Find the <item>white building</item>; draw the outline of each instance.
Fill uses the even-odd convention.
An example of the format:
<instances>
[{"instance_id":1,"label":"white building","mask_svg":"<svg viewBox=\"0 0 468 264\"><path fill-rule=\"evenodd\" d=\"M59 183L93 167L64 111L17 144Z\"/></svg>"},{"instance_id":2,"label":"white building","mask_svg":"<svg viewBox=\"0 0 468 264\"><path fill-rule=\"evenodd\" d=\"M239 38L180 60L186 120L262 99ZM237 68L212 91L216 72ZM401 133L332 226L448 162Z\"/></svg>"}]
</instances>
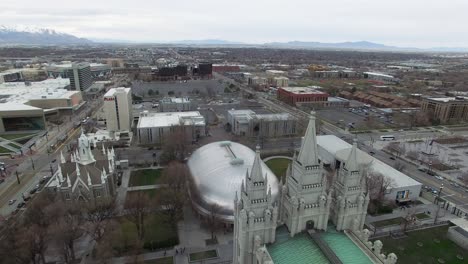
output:
<instances>
[{"instance_id":1,"label":"white building","mask_svg":"<svg viewBox=\"0 0 468 264\"><path fill-rule=\"evenodd\" d=\"M90 201L108 198L115 195L116 182L114 178L115 174L114 175L116 164L114 149L106 149L103 144L99 149L95 141L91 141L83 133L78 140L78 149L67 158L61 152L60 163L56 172L46 185L46 188L51 191L57 191L64 200Z\"/></svg>"},{"instance_id":2,"label":"white building","mask_svg":"<svg viewBox=\"0 0 468 264\"><path fill-rule=\"evenodd\" d=\"M411 200L417 200L421 190L422 184L413 179L383 162L375 158L363 151L356 149L357 160L360 165L370 165L369 170L380 173L384 176L392 179L392 185L385 195L386 198L393 201L403 202ZM319 155L323 163L329 165L333 168L339 169L343 162L346 162L346 158L352 149L352 145L333 135L317 136Z\"/></svg>"},{"instance_id":3,"label":"white building","mask_svg":"<svg viewBox=\"0 0 468 264\"><path fill-rule=\"evenodd\" d=\"M257 114L251 110L229 110L227 117L227 125L229 125L232 133L239 136L259 137L277 137L295 135L297 128L297 119L289 114L288 113L268 114Z\"/></svg>"},{"instance_id":4,"label":"white building","mask_svg":"<svg viewBox=\"0 0 468 264\"><path fill-rule=\"evenodd\" d=\"M200 137L205 135L205 129L206 125L204 117L197 111L187 112L152 113L145 111L140 114L140 115L137 127L138 143L141 144L162 144L165 138L178 132L181 132L185 140L189 142L196 140Z\"/></svg>"},{"instance_id":5,"label":"white building","mask_svg":"<svg viewBox=\"0 0 468 264\"><path fill-rule=\"evenodd\" d=\"M106 120L107 130L111 132L131 131L133 119L132 109L132 97L131 88L118 87L120 88L111 88L104 96L104 109Z\"/></svg>"},{"instance_id":6,"label":"white building","mask_svg":"<svg viewBox=\"0 0 468 264\"><path fill-rule=\"evenodd\" d=\"M191 111L195 110L195 106L191 100L187 97L182 97L178 98L174 97L165 97L159 101L159 108L160 112L178 112Z\"/></svg>"}]
</instances>

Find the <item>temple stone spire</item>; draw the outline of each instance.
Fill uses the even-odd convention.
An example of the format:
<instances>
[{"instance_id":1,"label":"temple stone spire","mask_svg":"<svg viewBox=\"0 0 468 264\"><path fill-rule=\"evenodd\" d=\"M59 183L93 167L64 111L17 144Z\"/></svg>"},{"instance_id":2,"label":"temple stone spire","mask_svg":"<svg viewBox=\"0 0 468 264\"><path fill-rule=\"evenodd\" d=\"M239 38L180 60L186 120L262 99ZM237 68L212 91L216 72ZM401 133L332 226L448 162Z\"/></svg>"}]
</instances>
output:
<instances>
[{"instance_id":1,"label":"temple stone spire","mask_svg":"<svg viewBox=\"0 0 468 264\"><path fill-rule=\"evenodd\" d=\"M314 165L318 164L317 139L316 141L316 127L315 123L316 119L314 110L312 111L310 116L308 126L304 138L303 138L301 146L297 159L303 166Z\"/></svg>"},{"instance_id":2,"label":"temple stone spire","mask_svg":"<svg viewBox=\"0 0 468 264\"><path fill-rule=\"evenodd\" d=\"M261 164L262 162L260 155L260 146L257 145L256 150L255 158L252 166L252 170L250 174L250 177L253 182L260 182L264 181Z\"/></svg>"},{"instance_id":3,"label":"temple stone spire","mask_svg":"<svg viewBox=\"0 0 468 264\"><path fill-rule=\"evenodd\" d=\"M351 172L354 171L359 171L359 165L357 159L357 144L356 140L354 140L353 145L347 160L346 161L345 165L345 169Z\"/></svg>"}]
</instances>

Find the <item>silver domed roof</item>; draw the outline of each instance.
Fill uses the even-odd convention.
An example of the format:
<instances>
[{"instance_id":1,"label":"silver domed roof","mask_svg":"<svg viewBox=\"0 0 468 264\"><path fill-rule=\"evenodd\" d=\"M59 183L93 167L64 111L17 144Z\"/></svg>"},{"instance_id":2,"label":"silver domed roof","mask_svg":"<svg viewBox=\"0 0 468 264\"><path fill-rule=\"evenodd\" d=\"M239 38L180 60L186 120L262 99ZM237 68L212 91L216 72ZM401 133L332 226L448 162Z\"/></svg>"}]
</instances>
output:
<instances>
[{"instance_id":1,"label":"silver domed roof","mask_svg":"<svg viewBox=\"0 0 468 264\"><path fill-rule=\"evenodd\" d=\"M196 150L188 160L188 166L191 173L194 185L199 195L199 201L193 201L198 208L203 213L209 212L209 204L218 204L221 208L218 216L227 221L233 221L234 207L234 202L236 191L240 197L241 182L245 179L247 169L250 175L255 156L255 151L241 144L227 141L209 143ZM275 200L278 193L278 182L276 177L272 171L262 162L262 174L267 175L268 183L271 187L273 200Z\"/></svg>"}]
</instances>

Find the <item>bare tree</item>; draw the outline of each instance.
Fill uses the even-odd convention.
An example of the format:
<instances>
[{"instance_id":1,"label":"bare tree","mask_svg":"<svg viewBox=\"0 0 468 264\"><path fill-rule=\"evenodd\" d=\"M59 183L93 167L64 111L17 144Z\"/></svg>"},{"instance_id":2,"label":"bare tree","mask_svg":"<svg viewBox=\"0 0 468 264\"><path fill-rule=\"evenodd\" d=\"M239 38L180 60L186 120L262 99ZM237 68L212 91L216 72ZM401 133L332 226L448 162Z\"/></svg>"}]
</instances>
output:
<instances>
[{"instance_id":1,"label":"bare tree","mask_svg":"<svg viewBox=\"0 0 468 264\"><path fill-rule=\"evenodd\" d=\"M184 160L186 154L189 149L187 142L188 141L183 127L173 128L176 130L165 138L162 148L162 152L160 158L161 163L166 164L172 161L177 160L181 161Z\"/></svg>"},{"instance_id":2,"label":"bare tree","mask_svg":"<svg viewBox=\"0 0 468 264\"><path fill-rule=\"evenodd\" d=\"M458 177L463 184L467 186L468 186L468 172L465 172L463 173Z\"/></svg>"},{"instance_id":3,"label":"bare tree","mask_svg":"<svg viewBox=\"0 0 468 264\"><path fill-rule=\"evenodd\" d=\"M56 221L55 223L52 223L51 227L55 242L60 249L64 260L67 263L72 263L76 260L75 251L75 242L83 233L82 225L83 221L82 213L80 209L80 205L73 202L57 202L55 210L60 211L59 215L61 215Z\"/></svg>"},{"instance_id":4,"label":"bare tree","mask_svg":"<svg viewBox=\"0 0 468 264\"><path fill-rule=\"evenodd\" d=\"M163 214L167 215L169 223L176 224L178 220L183 219L183 208L187 199L187 193L186 184L188 177L189 172L185 164L176 161L172 161L165 170L163 174L162 182L168 186L164 188L160 191L156 204L164 208L164 209L159 211L163 213Z\"/></svg>"},{"instance_id":5,"label":"bare tree","mask_svg":"<svg viewBox=\"0 0 468 264\"><path fill-rule=\"evenodd\" d=\"M212 240L215 239L215 233L218 229L220 225L220 221L219 220L218 215L221 210L221 206L215 203L209 205L208 210L207 223L211 234L211 238Z\"/></svg>"},{"instance_id":6,"label":"bare tree","mask_svg":"<svg viewBox=\"0 0 468 264\"><path fill-rule=\"evenodd\" d=\"M380 173L368 169L364 171L365 180L367 191L368 191L370 200L368 208L369 212L376 212L380 207L386 203L385 195L388 190L394 186L394 180Z\"/></svg>"},{"instance_id":7,"label":"bare tree","mask_svg":"<svg viewBox=\"0 0 468 264\"><path fill-rule=\"evenodd\" d=\"M97 201L91 202L85 205L83 209L84 220L86 221L85 228L86 232L98 243L100 242L104 235L107 224L112 220L115 215L116 211L115 200L110 198Z\"/></svg>"},{"instance_id":8,"label":"bare tree","mask_svg":"<svg viewBox=\"0 0 468 264\"><path fill-rule=\"evenodd\" d=\"M416 211L413 206L413 208L408 209L406 214L402 219L401 223L400 224L403 232L406 233L408 227L417 223Z\"/></svg>"},{"instance_id":9,"label":"bare tree","mask_svg":"<svg viewBox=\"0 0 468 264\"><path fill-rule=\"evenodd\" d=\"M412 150L412 151L407 152L406 156L410 159L413 160L419 160L419 156L420 156L419 152L417 151Z\"/></svg>"},{"instance_id":10,"label":"bare tree","mask_svg":"<svg viewBox=\"0 0 468 264\"><path fill-rule=\"evenodd\" d=\"M147 217L150 212L149 207L150 203L150 199L147 194L141 191L138 191L128 199L126 205L125 218L134 224L137 230L138 239L143 241L145 233L145 222Z\"/></svg>"},{"instance_id":11,"label":"bare tree","mask_svg":"<svg viewBox=\"0 0 468 264\"><path fill-rule=\"evenodd\" d=\"M394 163L394 168L399 171L402 172L403 172L404 168L405 170L406 165L403 163L399 161L398 161Z\"/></svg>"},{"instance_id":12,"label":"bare tree","mask_svg":"<svg viewBox=\"0 0 468 264\"><path fill-rule=\"evenodd\" d=\"M394 142L390 143L386 146L383 148L390 152L399 157L405 154L406 150L405 145L400 143L401 142Z\"/></svg>"}]
</instances>

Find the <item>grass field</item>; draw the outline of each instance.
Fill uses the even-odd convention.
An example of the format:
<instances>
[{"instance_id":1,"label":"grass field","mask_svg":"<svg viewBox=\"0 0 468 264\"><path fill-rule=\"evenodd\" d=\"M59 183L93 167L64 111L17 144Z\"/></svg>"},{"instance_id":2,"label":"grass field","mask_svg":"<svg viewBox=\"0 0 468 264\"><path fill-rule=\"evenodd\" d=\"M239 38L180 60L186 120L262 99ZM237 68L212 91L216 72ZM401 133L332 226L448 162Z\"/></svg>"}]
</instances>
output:
<instances>
[{"instance_id":1,"label":"grass field","mask_svg":"<svg viewBox=\"0 0 468 264\"><path fill-rule=\"evenodd\" d=\"M1 146L0 147L0 153L12 153L12 151L8 149Z\"/></svg>"},{"instance_id":2,"label":"grass field","mask_svg":"<svg viewBox=\"0 0 468 264\"><path fill-rule=\"evenodd\" d=\"M178 234L175 226L166 221L165 216L160 214L150 214L145 219L144 247L148 250L155 250L159 248L170 248L178 244ZM116 250L124 253L130 249L135 248L138 240L136 228L134 224L124 217L120 217L118 220L119 227L114 233L113 246ZM173 263L171 262L154 262L157 263Z\"/></svg>"},{"instance_id":3,"label":"grass field","mask_svg":"<svg viewBox=\"0 0 468 264\"><path fill-rule=\"evenodd\" d=\"M8 134L0 135L0 137L8 140L14 140L20 138L34 135L34 133L23 133L21 134Z\"/></svg>"},{"instance_id":4,"label":"grass field","mask_svg":"<svg viewBox=\"0 0 468 264\"><path fill-rule=\"evenodd\" d=\"M265 162L268 167L269 167L279 180L285 176L288 165L292 162L288 159L282 158L275 158L277 159L272 159Z\"/></svg>"},{"instance_id":5,"label":"grass field","mask_svg":"<svg viewBox=\"0 0 468 264\"><path fill-rule=\"evenodd\" d=\"M204 259L208 259L218 257L217 251L215 250L207 250L209 251L205 251L193 253L192 252L189 256L190 262L199 261Z\"/></svg>"},{"instance_id":6,"label":"grass field","mask_svg":"<svg viewBox=\"0 0 468 264\"><path fill-rule=\"evenodd\" d=\"M422 220L430 218L430 216L425 213L419 213L415 215L417 219L418 218L420 220Z\"/></svg>"},{"instance_id":7,"label":"grass field","mask_svg":"<svg viewBox=\"0 0 468 264\"><path fill-rule=\"evenodd\" d=\"M398 225L402 222L403 218L399 217L398 218L394 218L386 220L379 221L371 223L377 228L382 227L394 225Z\"/></svg>"},{"instance_id":8,"label":"grass field","mask_svg":"<svg viewBox=\"0 0 468 264\"><path fill-rule=\"evenodd\" d=\"M468 262L468 251L461 248L451 241L446 237L448 226L441 227L433 228L418 231L408 232L408 238L393 239L389 237L378 239L383 242L383 252L387 254L392 252L396 254L398 258L398 263L426 264L439 263L461 264ZM458 259L457 255L463 256L463 260ZM445 262L437 262L440 257ZM418 242L423 244L422 246L418 246ZM438 239L438 243L433 239Z\"/></svg>"},{"instance_id":9,"label":"grass field","mask_svg":"<svg viewBox=\"0 0 468 264\"><path fill-rule=\"evenodd\" d=\"M143 169L139 170L136 170L131 172L129 183L129 187L139 186L150 185L158 184L160 182L162 174L162 170L160 169Z\"/></svg>"}]
</instances>

